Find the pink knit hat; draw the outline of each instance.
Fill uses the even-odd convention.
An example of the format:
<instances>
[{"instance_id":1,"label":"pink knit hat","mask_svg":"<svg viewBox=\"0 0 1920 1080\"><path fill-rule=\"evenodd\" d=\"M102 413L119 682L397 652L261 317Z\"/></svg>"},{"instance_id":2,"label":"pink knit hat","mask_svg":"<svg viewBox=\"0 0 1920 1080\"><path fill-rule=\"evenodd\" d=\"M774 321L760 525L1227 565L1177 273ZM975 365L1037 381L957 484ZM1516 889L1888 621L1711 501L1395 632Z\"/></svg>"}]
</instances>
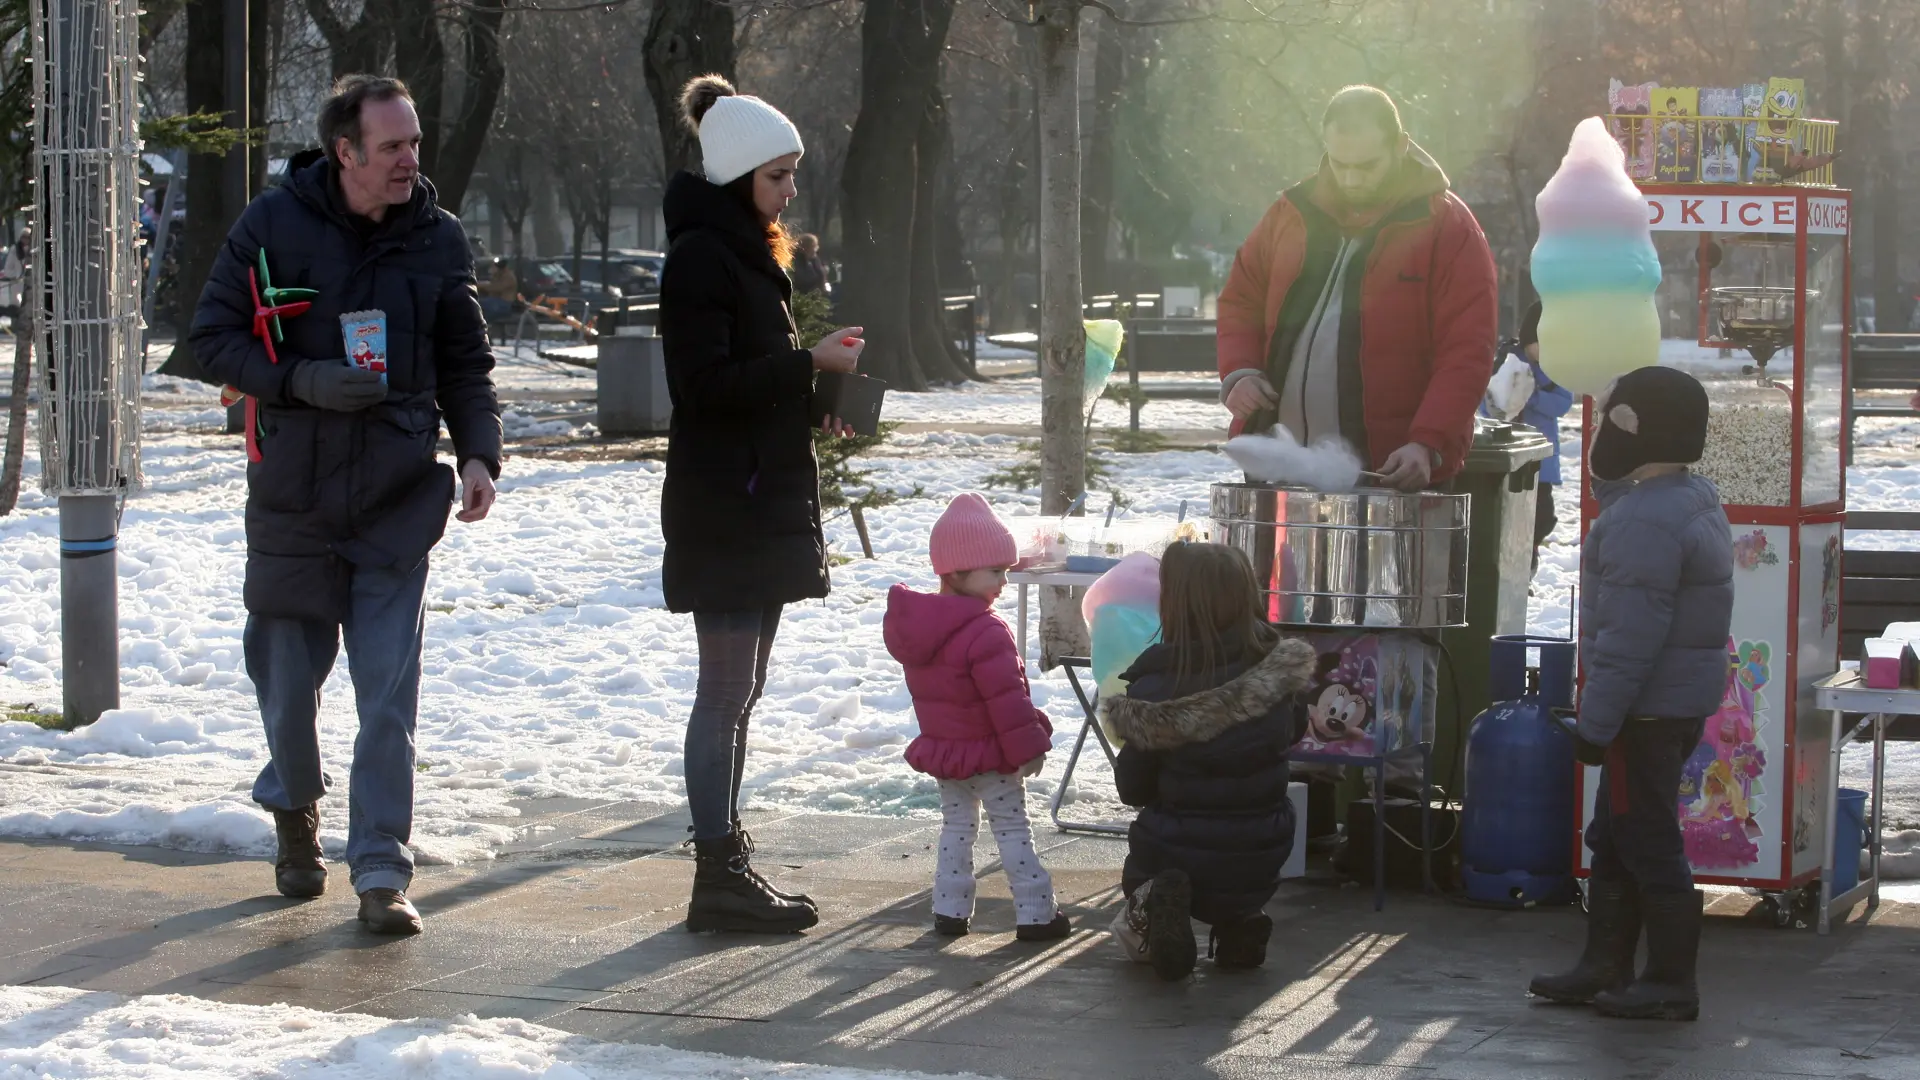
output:
<instances>
[{"instance_id":1,"label":"pink knit hat","mask_svg":"<svg viewBox=\"0 0 1920 1080\"><path fill-rule=\"evenodd\" d=\"M932 529L930 541L930 555L933 568L937 574L962 573L974 570L1013 566L1018 560L1017 544L1011 532L995 513L984 497L976 493L964 493L954 498Z\"/></svg>"}]
</instances>

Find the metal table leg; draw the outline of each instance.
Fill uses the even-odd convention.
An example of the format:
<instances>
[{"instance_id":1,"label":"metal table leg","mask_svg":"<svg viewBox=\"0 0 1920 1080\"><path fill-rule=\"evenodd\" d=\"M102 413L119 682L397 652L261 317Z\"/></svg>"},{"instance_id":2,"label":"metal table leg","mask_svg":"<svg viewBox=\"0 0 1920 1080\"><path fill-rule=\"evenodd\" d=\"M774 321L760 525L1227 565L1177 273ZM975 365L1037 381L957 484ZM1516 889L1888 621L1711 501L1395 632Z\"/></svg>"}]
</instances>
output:
<instances>
[{"instance_id":1,"label":"metal table leg","mask_svg":"<svg viewBox=\"0 0 1920 1080\"><path fill-rule=\"evenodd\" d=\"M1019 654L1022 671L1026 670L1028 663L1028 628L1029 608L1028 604L1029 586L1024 583L1018 585L1017 601Z\"/></svg>"},{"instance_id":2,"label":"metal table leg","mask_svg":"<svg viewBox=\"0 0 1920 1080\"><path fill-rule=\"evenodd\" d=\"M1079 680L1078 669L1090 667L1090 661L1083 658L1062 658L1061 662L1083 710L1083 723L1050 804L1050 816L1055 826L1062 831L1075 831L1106 835L1127 835L1128 827L1101 823L1070 821L1062 818L1061 810L1068 787L1083 750L1090 729L1112 766L1116 756L1097 720L1097 690L1093 699L1088 696Z\"/></svg>"},{"instance_id":3,"label":"metal table leg","mask_svg":"<svg viewBox=\"0 0 1920 1080\"><path fill-rule=\"evenodd\" d=\"M1869 838L1871 890L1868 901L1868 912L1874 912L1879 905L1885 784L1885 731L1888 718L1885 714L1877 714L1870 718L1874 726L1873 763L1873 805L1871 819L1871 834Z\"/></svg>"},{"instance_id":4,"label":"metal table leg","mask_svg":"<svg viewBox=\"0 0 1920 1080\"><path fill-rule=\"evenodd\" d=\"M1432 868L1432 833L1430 821L1431 799L1432 795L1431 774L1432 746L1424 743L1420 745L1422 766L1421 843L1423 890L1430 894L1437 891Z\"/></svg>"},{"instance_id":5,"label":"metal table leg","mask_svg":"<svg viewBox=\"0 0 1920 1080\"><path fill-rule=\"evenodd\" d=\"M1829 754L1830 758L1826 787L1828 818L1823 834L1823 855L1821 864L1817 932L1822 935L1829 934L1833 893L1833 878L1837 839L1838 803L1840 764L1844 742L1844 718L1842 713L1836 710L1832 714Z\"/></svg>"},{"instance_id":6,"label":"metal table leg","mask_svg":"<svg viewBox=\"0 0 1920 1080\"><path fill-rule=\"evenodd\" d=\"M1386 808L1385 787L1386 758L1376 758L1374 765L1374 841L1373 850L1374 872L1374 896L1376 913L1384 909L1385 833L1384 817Z\"/></svg>"}]
</instances>

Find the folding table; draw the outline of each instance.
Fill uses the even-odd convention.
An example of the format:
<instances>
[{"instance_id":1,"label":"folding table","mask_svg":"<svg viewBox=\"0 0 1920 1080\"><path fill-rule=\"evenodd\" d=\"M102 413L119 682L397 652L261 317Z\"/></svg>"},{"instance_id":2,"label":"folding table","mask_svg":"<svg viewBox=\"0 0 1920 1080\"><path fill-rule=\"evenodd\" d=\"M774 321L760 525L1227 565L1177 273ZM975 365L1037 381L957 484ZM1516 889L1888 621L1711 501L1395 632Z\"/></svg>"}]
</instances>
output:
<instances>
[{"instance_id":1,"label":"folding table","mask_svg":"<svg viewBox=\"0 0 1920 1080\"><path fill-rule=\"evenodd\" d=\"M1816 708L1833 711L1825 800L1828 809L1819 889L1818 934L1830 933L1831 913L1836 907L1844 911L1865 897L1870 912L1878 908L1882 843L1886 740L1888 724L1896 717L1920 716L1920 689L1869 689L1859 671L1848 668L1815 683ZM1868 726L1872 731L1872 803L1868 830L1869 869L1854 888L1837 897L1832 894L1836 856L1841 757L1845 747ZM1861 716L1850 728L1846 723L1848 713Z\"/></svg>"}]
</instances>

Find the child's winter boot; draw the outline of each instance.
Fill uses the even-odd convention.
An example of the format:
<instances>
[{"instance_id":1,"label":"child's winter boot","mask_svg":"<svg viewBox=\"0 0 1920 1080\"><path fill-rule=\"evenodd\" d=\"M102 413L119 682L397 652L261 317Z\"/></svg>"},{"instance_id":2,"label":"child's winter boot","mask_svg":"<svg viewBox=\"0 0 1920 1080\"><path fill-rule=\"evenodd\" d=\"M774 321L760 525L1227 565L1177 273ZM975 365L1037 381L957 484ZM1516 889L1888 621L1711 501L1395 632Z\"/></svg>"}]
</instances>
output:
<instances>
[{"instance_id":1,"label":"child's winter boot","mask_svg":"<svg viewBox=\"0 0 1920 1080\"><path fill-rule=\"evenodd\" d=\"M1262 912L1245 919L1215 927L1210 935L1209 952L1217 967L1223 970L1250 970L1260 968L1264 963L1273 925L1272 918Z\"/></svg>"},{"instance_id":2,"label":"child's winter boot","mask_svg":"<svg viewBox=\"0 0 1920 1080\"><path fill-rule=\"evenodd\" d=\"M1703 918L1703 895L1698 889L1683 892L1643 890L1641 900L1648 945L1648 960L1640 977L1624 990L1601 992L1593 1002L1603 1015L1624 1018L1696 1021L1699 1011L1696 969Z\"/></svg>"},{"instance_id":3,"label":"child's winter boot","mask_svg":"<svg viewBox=\"0 0 1920 1080\"><path fill-rule=\"evenodd\" d=\"M1562 1004L1589 1004L1602 992L1623 990L1633 981L1635 953L1642 926L1638 889L1629 882L1595 879L1590 882L1586 948L1576 966L1567 972L1535 975L1529 988L1532 995Z\"/></svg>"},{"instance_id":4,"label":"child's winter boot","mask_svg":"<svg viewBox=\"0 0 1920 1080\"><path fill-rule=\"evenodd\" d=\"M1192 886L1189 877L1181 870L1166 870L1152 879L1150 891L1145 901L1149 958L1157 974L1164 980L1175 981L1188 977L1193 971L1197 958L1197 948L1191 925Z\"/></svg>"},{"instance_id":5,"label":"child's winter boot","mask_svg":"<svg viewBox=\"0 0 1920 1080\"><path fill-rule=\"evenodd\" d=\"M777 933L804 931L818 923L818 913L808 906L783 900L768 890L765 884L750 872L743 840L738 833L721 838L696 841L696 870L686 924L690 932L727 931Z\"/></svg>"},{"instance_id":6,"label":"child's winter boot","mask_svg":"<svg viewBox=\"0 0 1920 1080\"><path fill-rule=\"evenodd\" d=\"M1016 928L1016 938L1021 941L1038 942L1060 940L1066 938L1071 932L1071 920L1064 912L1056 910L1054 917L1046 923L1019 924Z\"/></svg>"}]
</instances>

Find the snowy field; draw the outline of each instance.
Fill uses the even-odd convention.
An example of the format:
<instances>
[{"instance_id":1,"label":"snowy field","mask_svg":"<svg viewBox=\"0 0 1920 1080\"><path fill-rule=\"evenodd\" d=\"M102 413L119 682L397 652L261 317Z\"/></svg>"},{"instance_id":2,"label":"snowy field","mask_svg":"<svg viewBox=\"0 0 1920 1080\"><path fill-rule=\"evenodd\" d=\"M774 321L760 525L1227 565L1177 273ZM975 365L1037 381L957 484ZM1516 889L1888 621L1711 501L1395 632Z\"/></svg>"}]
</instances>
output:
<instances>
[{"instance_id":1,"label":"snowy field","mask_svg":"<svg viewBox=\"0 0 1920 1080\"><path fill-rule=\"evenodd\" d=\"M697 672L692 622L661 607L658 462L561 461L549 456L508 462L493 518L478 525L453 524L433 560L422 684L415 845L423 863L478 859L516 836L514 800L557 796L671 802L682 798L680 748ZM51 732L23 722L0 723L0 835L98 840L252 854L272 851L270 819L246 798L266 753L241 653L244 462L238 439L218 433L224 416L210 387L155 379L146 400L144 465L148 488L125 507L120 553L124 708L77 732ZM898 435L870 463L883 482L926 493L869 516L877 560L861 560L850 521L828 524L831 547L853 559L835 569L832 598L789 608L751 740L747 794L759 806L932 816L938 807L935 783L905 766L901 751L915 728L899 671L880 642L885 590L896 582L935 587L924 557L927 533L949 498L1017 460L1019 437L936 432ZM60 660L56 513L52 501L31 490L0 529L0 706L58 708ZM519 356L500 370L510 439L580 432L584 407L567 394L591 395L592 374ZM1111 456L1115 479L1139 514L1173 516L1182 503L1204 508L1209 483L1238 476L1226 458L1208 450ZM1920 506L1920 471L1911 464L1920 426L1910 422L1865 421L1851 481L1856 508ZM1038 423L1038 382L1029 378L888 399L891 418L958 424ZM1531 619L1536 632L1564 634L1577 559L1574 509L1563 491L1560 529L1543 552ZM1055 718L1057 751L1031 789L1037 799L1055 792L1080 709L1063 677L1036 677L1035 700ZM344 659L326 688L321 740L336 779L343 782L355 725ZM1173 401L1148 406L1147 427L1223 428L1225 411L1208 401ZM1069 796L1094 815L1111 804L1105 767L1082 772ZM1899 747L1893 772L1909 806L1920 784L1920 755ZM333 853L344 844L344 804L325 804L323 840ZM1034 513L1036 499L997 491L991 496L1005 514ZM1102 402L1096 424L1124 424L1124 409ZM1564 467L1577 470L1577 442L1568 439ZM1013 619L1013 589L1000 606Z\"/></svg>"},{"instance_id":2,"label":"snowy field","mask_svg":"<svg viewBox=\"0 0 1920 1080\"><path fill-rule=\"evenodd\" d=\"M55 988L0 986L0 1077L85 1077L91 1080L148 1080L207 1075L260 1079L297 1076L307 1080L389 1080L400 1077L467 1080L903 1080L925 1075L759 1061L650 1046L602 1042L513 1019L392 1020L360 1014L320 1012L286 1005L264 1007L226 1004L178 995L127 998L108 993Z\"/></svg>"}]
</instances>

